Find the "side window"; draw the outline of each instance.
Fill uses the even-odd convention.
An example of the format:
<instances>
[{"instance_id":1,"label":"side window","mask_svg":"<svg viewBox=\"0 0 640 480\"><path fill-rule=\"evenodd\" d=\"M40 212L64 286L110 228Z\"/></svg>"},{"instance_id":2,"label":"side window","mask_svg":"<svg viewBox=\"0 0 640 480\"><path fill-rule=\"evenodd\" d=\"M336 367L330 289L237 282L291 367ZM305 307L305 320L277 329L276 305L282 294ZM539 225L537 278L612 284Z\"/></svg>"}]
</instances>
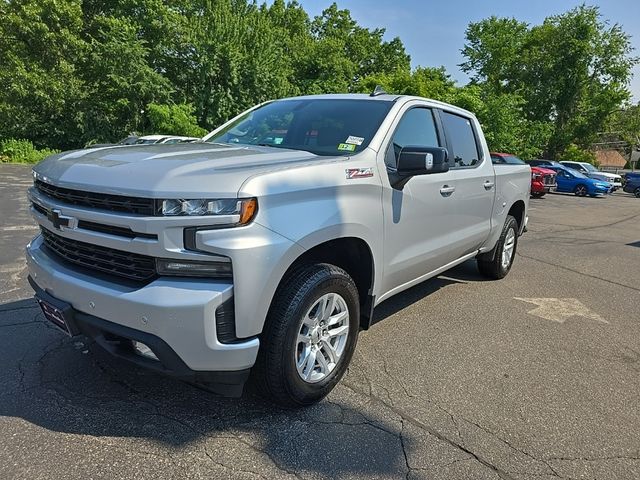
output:
<instances>
[{"instance_id":1,"label":"side window","mask_svg":"<svg viewBox=\"0 0 640 480\"><path fill-rule=\"evenodd\" d=\"M502 157L495 155L491 155L492 163L495 164L501 164L506 163Z\"/></svg>"},{"instance_id":2,"label":"side window","mask_svg":"<svg viewBox=\"0 0 640 480\"><path fill-rule=\"evenodd\" d=\"M392 168L396 167L399 155L402 148L408 146L435 147L440 146L436 129L434 118L431 109L418 107L410 109L404 114L397 127L393 135L392 141L388 148L385 158L385 163Z\"/></svg>"},{"instance_id":3,"label":"side window","mask_svg":"<svg viewBox=\"0 0 640 480\"><path fill-rule=\"evenodd\" d=\"M471 120L461 116L443 111L442 116L443 124L451 144L452 154L454 161L452 168L467 167L478 164L480 156L478 147L473 129L471 124Z\"/></svg>"}]
</instances>

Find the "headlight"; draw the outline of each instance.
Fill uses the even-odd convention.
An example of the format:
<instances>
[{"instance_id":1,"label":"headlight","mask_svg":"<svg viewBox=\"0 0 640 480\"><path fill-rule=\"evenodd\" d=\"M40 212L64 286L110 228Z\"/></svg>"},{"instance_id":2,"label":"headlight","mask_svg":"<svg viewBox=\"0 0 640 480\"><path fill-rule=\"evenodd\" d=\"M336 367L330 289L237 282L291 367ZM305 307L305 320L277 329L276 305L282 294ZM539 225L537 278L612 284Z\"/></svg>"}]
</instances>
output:
<instances>
[{"instance_id":1,"label":"headlight","mask_svg":"<svg viewBox=\"0 0 640 480\"><path fill-rule=\"evenodd\" d=\"M257 211L257 198L251 198L249 199L171 199L161 200L159 211L165 216L198 216L221 215L239 215L240 217L238 224L243 225L250 222Z\"/></svg>"},{"instance_id":2,"label":"headlight","mask_svg":"<svg viewBox=\"0 0 640 480\"><path fill-rule=\"evenodd\" d=\"M232 265L230 259L219 261L199 261L185 260L163 259L156 259L156 270L159 275L190 276L224 278L232 277Z\"/></svg>"}]
</instances>

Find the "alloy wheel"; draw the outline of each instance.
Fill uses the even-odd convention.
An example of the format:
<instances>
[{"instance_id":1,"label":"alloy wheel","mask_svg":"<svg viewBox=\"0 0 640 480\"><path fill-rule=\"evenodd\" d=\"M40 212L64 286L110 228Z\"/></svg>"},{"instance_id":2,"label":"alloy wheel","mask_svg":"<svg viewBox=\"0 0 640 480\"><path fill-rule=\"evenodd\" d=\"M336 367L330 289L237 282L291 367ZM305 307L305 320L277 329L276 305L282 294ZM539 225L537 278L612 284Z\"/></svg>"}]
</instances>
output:
<instances>
[{"instance_id":1,"label":"alloy wheel","mask_svg":"<svg viewBox=\"0 0 640 480\"><path fill-rule=\"evenodd\" d=\"M337 366L344 352L349 333L349 311L346 302L342 296L332 292L323 295L317 300L303 317L298 333L294 352L296 369L301 379L308 383L316 383L326 378Z\"/></svg>"},{"instance_id":2,"label":"alloy wheel","mask_svg":"<svg viewBox=\"0 0 640 480\"><path fill-rule=\"evenodd\" d=\"M502 252L502 258L501 263L503 268L505 269L509 268L513 257L515 244L516 234L514 229L510 228L506 234L505 239L504 246Z\"/></svg>"}]
</instances>

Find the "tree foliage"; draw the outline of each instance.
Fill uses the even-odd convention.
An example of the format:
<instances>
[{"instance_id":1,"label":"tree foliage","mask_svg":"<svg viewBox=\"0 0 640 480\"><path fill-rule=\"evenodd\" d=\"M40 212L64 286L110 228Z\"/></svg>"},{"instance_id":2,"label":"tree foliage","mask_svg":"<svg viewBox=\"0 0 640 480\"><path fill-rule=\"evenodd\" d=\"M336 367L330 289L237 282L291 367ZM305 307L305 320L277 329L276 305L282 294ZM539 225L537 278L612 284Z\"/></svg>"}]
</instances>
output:
<instances>
[{"instance_id":1,"label":"tree foliage","mask_svg":"<svg viewBox=\"0 0 640 480\"><path fill-rule=\"evenodd\" d=\"M582 149L578 145L571 143L565 149L559 156L559 160L564 161L584 162L589 163L593 165L598 166L595 154L591 151Z\"/></svg>"},{"instance_id":2,"label":"tree foliage","mask_svg":"<svg viewBox=\"0 0 640 480\"><path fill-rule=\"evenodd\" d=\"M194 107L189 104L184 104L164 105L151 103L147 107L147 114L150 126L149 129L160 134L167 134L196 137L201 137L206 134L206 130L198 126L194 112Z\"/></svg>"},{"instance_id":3,"label":"tree foliage","mask_svg":"<svg viewBox=\"0 0 640 480\"><path fill-rule=\"evenodd\" d=\"M518 94L523 100L522 113L529 120L550 125L551 131L544 148L547 155L553 159L574 142L585 148L592 142L597 132L601 131L608 118L629 96L628 84L637 59L631 55L632 49L629 36L617 24L610 25L602 19L598 8L582 5L561 15L549 17L540 25L532 27L516 20L492 17L470 25L466 33L467 42L463 50L466 60L460 67L472 76L473 81L487 86L497 93Z\"/></svg>"},{"instance_id":4,"label":"tree foliage","mask_svg":"<svg viewBox=\"0 0 640 480\"><path fill-rule=\"evenodd\" d=\"M41 147L68 148L95 142L115 141L131 132L200 135L203 129L212 129L251 105L270 99L303 94L350 92L370 92L378 83L392 93L417 95L453 103L476 113L484 128L490 148L530 157L544 153L556 157L573 143L584 149L596 134L613 121L607 119L629 98L628 83L634 59L628 37L618 26L603 21L596 7L582 6L533 26L514 19L493 17L468 25L462 69L472 77L470 85L458 86L443 67L418 67L413 69L400 38L387 39L384 28L367 29L358 24L349 11L334 3L312 19L297 1L275 0L269 4L251 0L109 0L3 0L0 7L0 138L24 138Z\"/></svg>"}]
</instances>

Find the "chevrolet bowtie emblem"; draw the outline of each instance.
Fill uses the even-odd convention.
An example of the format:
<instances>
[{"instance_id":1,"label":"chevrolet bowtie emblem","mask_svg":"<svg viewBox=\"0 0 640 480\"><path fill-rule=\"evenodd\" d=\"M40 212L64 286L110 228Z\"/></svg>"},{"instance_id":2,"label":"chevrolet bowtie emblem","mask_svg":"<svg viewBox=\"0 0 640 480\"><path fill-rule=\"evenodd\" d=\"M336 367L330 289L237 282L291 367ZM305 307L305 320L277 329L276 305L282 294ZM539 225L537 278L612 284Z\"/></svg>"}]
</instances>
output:
<instances>
[{"instance_id":1,"label":"chevrolet bowtie emblem","mask_svg":"<svg viewBox=\"0 0 640 480\"><path fill-rule=\"evenodd\" d=\"M47 217L52 223L54 227L59 230L68 229L76 229L78 222L76 218L68 216L64 216L61 211L57 209L54 209L47 212Z\"/></svg>"}]
</instances>

